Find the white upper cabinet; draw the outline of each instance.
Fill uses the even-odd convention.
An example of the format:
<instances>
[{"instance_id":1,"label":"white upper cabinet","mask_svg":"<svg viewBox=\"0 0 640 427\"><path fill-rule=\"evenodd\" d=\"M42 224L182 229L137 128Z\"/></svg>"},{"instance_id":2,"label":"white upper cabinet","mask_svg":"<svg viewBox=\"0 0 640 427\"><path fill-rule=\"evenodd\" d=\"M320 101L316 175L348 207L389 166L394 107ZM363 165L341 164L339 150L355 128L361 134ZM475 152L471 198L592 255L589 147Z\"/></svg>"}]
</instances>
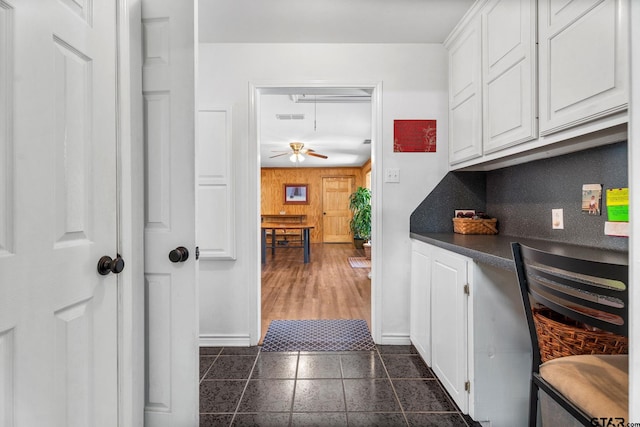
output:
<instances>
[{"instance_id":1,"label":"white upper cabinet","mask_svg":"<svg viewBox=\"0 0 640 427\"><path fill-rule=\"evenodd\" d=\"M482 86L480 57L481 39L479 19L475 19L465 29L452 39L449 50L449 158L451 163L472 159L482 155L482 109L481 86Z\"/></svg>"},{"instance_id":2,"label":"white upper cabinet","mask_svg":"<svg viewBox=\"0 0 640 427\"><path fill-rule=\"evenodd\" d=\"M449 51L449 163L456 170L489 170L568 153L627 139L629 75L628 47L629 43L629 2L633 0L477 0L443 44Z\"/></svg>"},{"instance_id":3,"label":"white upper cabinet","mask_svg":"<svg viewBox=\"0 0 640 427\"><path fill-rule=\"evenodd\" d=\"M483 154L489 153L533 139L537 136L536 103L536 87L535 2L528 0L490 0L482 11L482 68L483 84L482 88L483 106Z\"/></svg>"},{"instance_id":4,"label":"white upper cabinet","mask_svg":"<svg viewBox=\"0 0 640 427\"><path fill-rule=\"evenodd\" d=\"M449 51L449 115L449 158L451 165L466 161L536 138L537 134L536 82L535 3L530 0L491 0L487 2L478 1L445 43Z\"/></svg>"},{"instance_id":5,"label":"white upper cabinet","mask_svg":"<svg viewBox=\"0 0 640 427\"><path fill-rule=\"evenodd\" d=\"M628 10L627 0L540 0L538 15L539 26L540 134L546 135L624 110L628 102Z\"/></svg>"}]
</instances>

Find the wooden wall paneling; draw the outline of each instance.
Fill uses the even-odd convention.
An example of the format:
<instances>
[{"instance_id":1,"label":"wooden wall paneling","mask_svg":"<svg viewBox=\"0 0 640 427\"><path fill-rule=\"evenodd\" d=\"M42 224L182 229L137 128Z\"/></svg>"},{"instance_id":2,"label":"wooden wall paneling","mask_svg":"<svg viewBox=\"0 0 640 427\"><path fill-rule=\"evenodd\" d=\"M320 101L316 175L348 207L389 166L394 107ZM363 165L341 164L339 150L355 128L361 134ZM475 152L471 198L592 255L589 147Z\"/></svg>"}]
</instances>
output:
<instances>
[{"instance_id":1,"label":"wooden wall paneling","mask_svg":"<svg viewBox=\"0 0 640 427\"><path fill-rule=\"evenodd\" d=\"M302 214L307 215L307 222L314 226L311 235L311 243L322 243L322 178L333 176L355 176L355 187L363 185L362 167L338 167L336 168L261 168L261 214L277 214L282 211L288 214ZM309 204L305 205L284 205L284 183L289 184L308 184Z\"/></svg>"},{"instance_id":2,"label":"wooden wall paneling","mask_svg":"<svg viewBox=\"0 0 640 427\"><path fill-rule=\"evenodd\" d=\"M371 174L370 173L372 169L371 160L370 158L368 161L364 163L361 169L362 177L361 187L362 186L371 189L371 175L369 175L367 180L367 174Z\"/></svg>"}]
</instances>

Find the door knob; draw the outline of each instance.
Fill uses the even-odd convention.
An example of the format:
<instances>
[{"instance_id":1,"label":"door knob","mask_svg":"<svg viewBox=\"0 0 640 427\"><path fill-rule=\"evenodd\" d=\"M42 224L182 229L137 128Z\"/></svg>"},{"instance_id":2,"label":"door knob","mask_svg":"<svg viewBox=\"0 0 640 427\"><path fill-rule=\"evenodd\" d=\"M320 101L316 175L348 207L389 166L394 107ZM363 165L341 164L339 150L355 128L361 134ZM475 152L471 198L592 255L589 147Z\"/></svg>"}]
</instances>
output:
<instances>
[{"instance_id":1,"label":"door knob","mask_svg":"<svg viewBox=\"0 0 640 427\"><path fill-rule=\"evenodd\" d=\"M118 253L115 259L113 259L109 256L102 256L98 262L97 270L100 275L106 275L110 273L118 274L124 270L125 263L121 256Z\"/></svg>"},{"instance_id":2,"label":"door knob","mask_svg":"<svg viewBox=\"0 0 640 427\"><path fill-rule=\"evenodd\" d=\"M183 262L184 262L188 259L189 255L187 248L180 246L170 251L169 256L170 261L174 263Z\"/></svg>"}]
</instances>

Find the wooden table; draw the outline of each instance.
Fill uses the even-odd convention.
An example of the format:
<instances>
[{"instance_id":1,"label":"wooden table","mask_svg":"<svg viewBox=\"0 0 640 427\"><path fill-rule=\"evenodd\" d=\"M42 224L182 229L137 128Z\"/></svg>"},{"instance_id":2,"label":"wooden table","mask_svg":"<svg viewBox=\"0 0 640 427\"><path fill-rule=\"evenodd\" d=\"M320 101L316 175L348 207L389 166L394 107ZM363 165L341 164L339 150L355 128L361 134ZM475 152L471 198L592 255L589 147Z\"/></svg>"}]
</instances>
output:
<instances>
[{"instance_id":1,"label":"wooden table","mask_svg":"<svg viewBox=\"0 0 640 427\"><path fill-rule=\"evenodd\" d=\"M270 223L266 222L261 224L261 228L262 234L261 238L262 246L262 263L266 263L267 237L267 231L271 230L271 243L270 245L272 254L274 257L276 248L303 248L304 263L308 263L310 256L310 229L314 228L314 226L303 223ZM301 245L288 245L278 246L276 240L276 230L284 230L285 232L289 230L302 230L302 238Z\"/></svg>"},{"instance_id":2,"label":"wooden table","mask_svg":"<svg viewBox=\"0 0 640 427\"><path fill-rule=\"evenodd\" d=\"M290 223L288 222L295 223L305 223L307 216L306 214L261 214L261 218L262 222L266 222L270 223L274 222L285 223L283 222Z\"/></svg>"}]
</instances>

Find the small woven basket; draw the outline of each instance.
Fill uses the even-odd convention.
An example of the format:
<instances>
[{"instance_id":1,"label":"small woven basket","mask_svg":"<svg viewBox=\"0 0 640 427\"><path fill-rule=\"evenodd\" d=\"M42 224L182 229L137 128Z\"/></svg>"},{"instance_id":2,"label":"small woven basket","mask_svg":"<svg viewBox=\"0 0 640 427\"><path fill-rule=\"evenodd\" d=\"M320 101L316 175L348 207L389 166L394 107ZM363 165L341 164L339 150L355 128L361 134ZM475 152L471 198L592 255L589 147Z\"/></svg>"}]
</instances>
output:
<instances>
[{"instance_id":1,"label":"small woven basket","mask_svg":"<svg viewBox=\"0 0 640 427\"><path fill-rule=\"evenodd\" d=\"M487 219L457 218L453 218L454 233L463 234L483 234L487 235L498 234L497 225L497 218Z\"/></svg>"},{"instance_id":2,"label":"small woven basket","mask_svg":"<svg viewBox=\"0 0 640 427\"><path fill-rule=\"evenodd\" d=\"M593 354L628 354L628 338L606 331L594 331L585 329L583 325L570 319L561 317L548 308L538 308L533 310L533 316L538 338L542 363L556 358L574 355Z\"/></svg>"}]
</instances>

